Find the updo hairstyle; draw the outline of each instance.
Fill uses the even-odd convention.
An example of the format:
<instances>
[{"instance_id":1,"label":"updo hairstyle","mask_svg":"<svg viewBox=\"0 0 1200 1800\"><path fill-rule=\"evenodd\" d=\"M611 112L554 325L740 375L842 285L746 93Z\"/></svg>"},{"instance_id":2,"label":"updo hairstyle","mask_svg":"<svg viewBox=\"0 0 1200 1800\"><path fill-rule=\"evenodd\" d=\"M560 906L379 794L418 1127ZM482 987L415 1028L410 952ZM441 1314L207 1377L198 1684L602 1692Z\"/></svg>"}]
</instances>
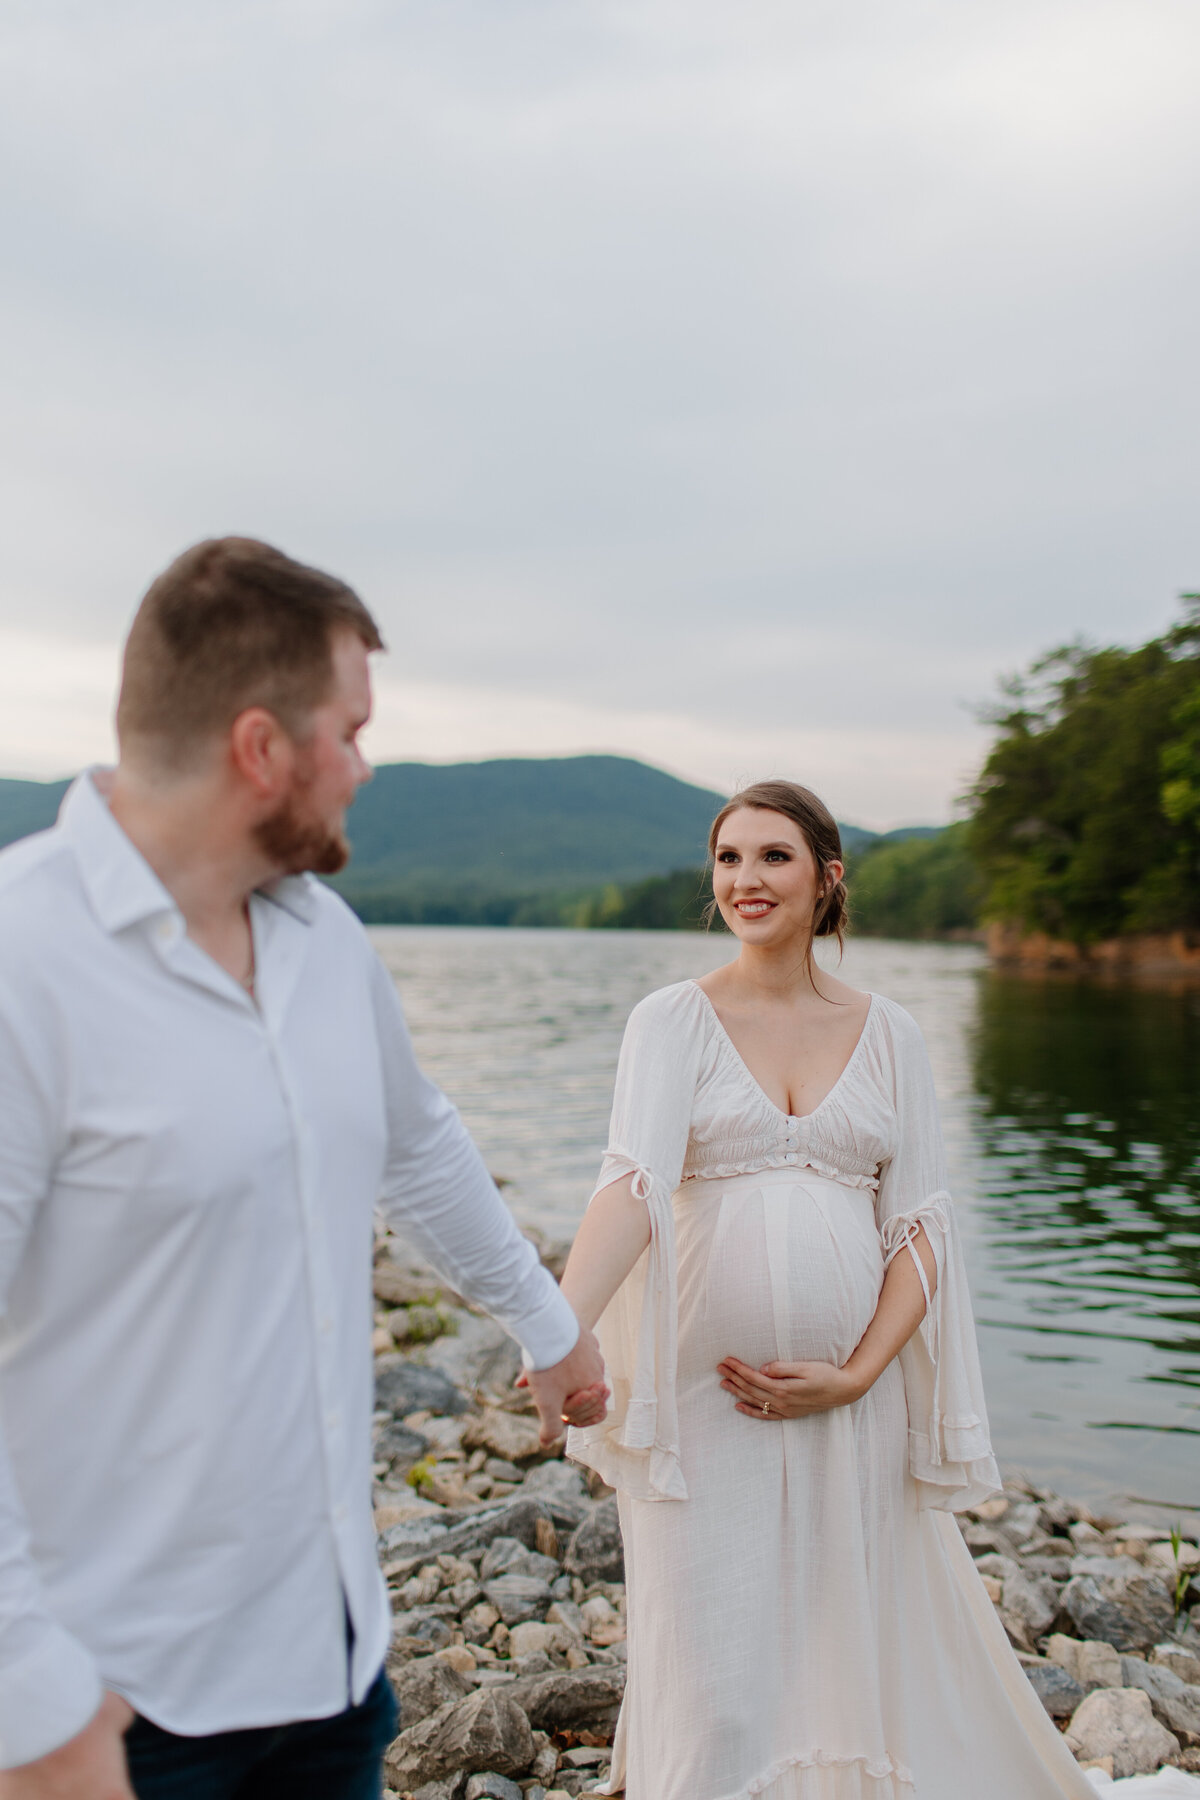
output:
<instances>
[{"instance_id":1,"label":"updo hairstyle","mask_svg":"<svg viewBox=\"0 0 1200 1800\"><path fill-rule=\"evenodd\" d=\"M708 847L710 857L714 857L721 828L728 817L737 809L748 808L778 812L796 825L814 856L820 881L824 881L828 865L833 861L844 861L838 825L830 811L812 791L796 783L784 780L766 780L751 784L734 795L715 817L709 834ZM841 951L849 921L846 883L840 878L822 897L815 910L811 938L836 936Z\"/></svg>"}]
</instances>

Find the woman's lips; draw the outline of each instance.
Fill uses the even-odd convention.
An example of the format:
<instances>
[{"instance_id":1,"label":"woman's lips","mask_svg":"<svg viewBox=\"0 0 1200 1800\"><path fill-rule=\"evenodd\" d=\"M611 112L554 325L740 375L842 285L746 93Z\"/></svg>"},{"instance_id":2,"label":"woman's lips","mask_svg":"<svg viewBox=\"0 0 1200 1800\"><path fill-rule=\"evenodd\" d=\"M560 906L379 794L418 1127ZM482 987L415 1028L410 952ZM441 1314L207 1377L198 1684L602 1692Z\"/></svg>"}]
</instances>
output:
<instances>
[{"instance_id":1,"label":"woman's lips","mask_svg":"<svg viewBox=\"0 0 1200 1800\"><path fill-rule=\"evenodd\" d=\"M735 901L734 906L736 911L742 918L754 918L766 916L773 909L777 903L764 900Z\"/></svg>"}]
</instances>

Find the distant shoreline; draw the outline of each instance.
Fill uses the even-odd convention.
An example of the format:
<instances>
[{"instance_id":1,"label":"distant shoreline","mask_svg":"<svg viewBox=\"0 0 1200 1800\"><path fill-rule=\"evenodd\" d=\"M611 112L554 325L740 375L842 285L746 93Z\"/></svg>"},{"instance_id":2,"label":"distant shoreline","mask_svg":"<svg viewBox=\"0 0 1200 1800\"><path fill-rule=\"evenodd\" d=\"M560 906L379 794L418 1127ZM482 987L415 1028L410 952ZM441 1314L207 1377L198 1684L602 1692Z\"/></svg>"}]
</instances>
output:
<instances>
[{"instance_id":1,"label":"distant shoreline","mask_svg":"<svg viewBox=\"0 0 1200 1800\"><path fill-rule=\"evenodd\" d=\"M1028 933L1015 926L997 923L988 927L985 940L990 963L999 972L1041 976L1060 975L1106 981L1154 984L1182 979L1200 983L1200 934L1181 931L1114 938L1083 946L1039 932Z\"/></svg>"}]
</instances>

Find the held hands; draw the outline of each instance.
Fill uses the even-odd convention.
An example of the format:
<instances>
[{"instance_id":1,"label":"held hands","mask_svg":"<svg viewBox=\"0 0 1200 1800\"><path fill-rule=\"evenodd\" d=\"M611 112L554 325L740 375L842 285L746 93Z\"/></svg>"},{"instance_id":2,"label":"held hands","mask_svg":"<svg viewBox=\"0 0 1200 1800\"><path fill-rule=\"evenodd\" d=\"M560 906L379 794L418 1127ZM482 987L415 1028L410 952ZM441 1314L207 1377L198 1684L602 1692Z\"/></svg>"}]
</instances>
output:
<instances>
[{"instance_id":1,"label":"held hands","mask_svg":"<svg viewBox=\"0 0 1200 1800\"><path fill-rule=\"evenodd\" d=\"M537 1405L541 1427L541 1443L544 1449L561 1437L563 1424L580 1425L598 1423L605 1415L608 1390L604 1382L603 1360L592 1331L581 1329L579 1339L571 1352L557 1364L545 1370L523 1372L517 1379L515 1386L529 1388Z\"/></svg>"},{"instance_id":2,"label":"held hands","mask_svg":"<svg viewBox=\"0 0 1200 1800\"><path fill-rule=\"evenodd\" d=\"M84 1800L135 1800L129 1781L123 1738L134 1717L133 1709L119 1695L107 1692L97 1712L81 1732L54 1751L35 1761L0 1773L0 1800Z\"/></svg>"},{"instance_id":3,"label":"held hands","mask_svg":"<svg viewBox=\"0 0 1200 1800\"><path fill-rule=\"evenodd\" d=\"M731 1355L717 1365L722 1389L736 1397L738 1412L767 1422L800 1417L852 1403L866 1391L863 1383L846 1369L821 1361L767 1363L760 1369L755 1369Z\"/></svg>"}]
</instances>

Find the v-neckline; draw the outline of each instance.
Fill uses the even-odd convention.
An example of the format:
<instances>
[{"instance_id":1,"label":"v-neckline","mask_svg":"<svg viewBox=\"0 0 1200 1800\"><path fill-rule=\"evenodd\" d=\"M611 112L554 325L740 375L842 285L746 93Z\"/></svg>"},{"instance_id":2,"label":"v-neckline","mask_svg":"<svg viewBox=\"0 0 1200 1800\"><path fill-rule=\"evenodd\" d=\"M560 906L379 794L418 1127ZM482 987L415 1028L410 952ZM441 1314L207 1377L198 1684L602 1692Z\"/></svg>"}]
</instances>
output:
<instances>
[{"instance_id":1,"label":"v-neckline","mask_svg":"<svg viewBox=\"0 0 1200 1800\"><path fill-rule=\"evenodd\" d=\"M874 991L867 990L868 1009L858 1036L847 1060L835 1081L822 1099L808 1113L800 1114L786 1112L773 1101L749 1067L723 1023L711 999L695 978L691 978L692 984L701 997L721 1037L745 1078L761 1098L778 1116L791 1122L802 1123L815 1117L834 1095L846 1080L862 1049L874 1015L877 997Z\"/></svg>"}]
</instances>

